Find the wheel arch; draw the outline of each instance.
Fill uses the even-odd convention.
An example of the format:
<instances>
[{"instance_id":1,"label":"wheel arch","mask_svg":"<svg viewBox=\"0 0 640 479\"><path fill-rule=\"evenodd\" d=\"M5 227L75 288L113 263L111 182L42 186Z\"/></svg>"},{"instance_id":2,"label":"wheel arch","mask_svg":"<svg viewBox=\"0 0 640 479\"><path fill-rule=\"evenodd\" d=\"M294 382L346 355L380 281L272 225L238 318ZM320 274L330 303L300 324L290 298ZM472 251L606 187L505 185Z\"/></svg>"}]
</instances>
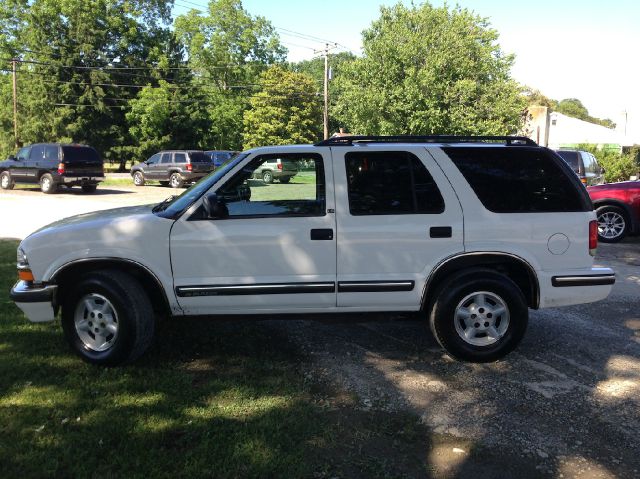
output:
<instances>
[{"instance_id":1,"label":"wheel arch","mask_svg":"<svg viewBox=\"0 0 640 479\"><path fill-rule=\"evenodd\" d=\"M161 281L149 268L136 261L123 258L115 258L105 257L103 258L89 258L72 261L61 266L51 275L50 282L58 284L58 297L57 304L61 304L66 288L70 286L69 281L71 278L80 276L87 273L98 270L110 269L125 272L137 279L144 290L147 294L153 306L156 311L167 315L171 315L171 306L165 290Z\"/></svg>"},{"instance_id":2,"label":"wheel arch","mask_svg":"<svg viewBox=\"0 0 640 479\"><path fill-rule=\"evenodd\" d=\"M532 265L521 257L509 253L495 252L469 252L447 258L439 263L430 274L425 284L422 296L421 309L425 310L428 306L430 299L430 295L437 291L438 287L447 277L468 269L487 269L503 274L511 279L521 290L530 308L538 309L540 301L540 288L537 276Z\"/></svg>"}]
</instances>

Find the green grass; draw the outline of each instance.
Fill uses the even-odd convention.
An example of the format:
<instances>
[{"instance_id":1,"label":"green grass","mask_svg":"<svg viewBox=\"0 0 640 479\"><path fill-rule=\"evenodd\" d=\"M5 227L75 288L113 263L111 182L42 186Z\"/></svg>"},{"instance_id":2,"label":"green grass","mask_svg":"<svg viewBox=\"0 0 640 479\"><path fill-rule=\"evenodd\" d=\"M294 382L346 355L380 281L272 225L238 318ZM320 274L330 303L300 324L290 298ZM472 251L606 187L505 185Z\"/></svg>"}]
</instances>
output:
<instances>
[{"instance_id":1,"label":"green grass","mask_svg":"<svg viewBox=\"0 0 640 479\"><path fill-rule=\"evenodd\" d=\"M0 477L172 477L424 477L428 435L413 415L358 410L353 397L317 380L304 378L310 362L294 343L267 322L188 319L167 320L160 325L155 345L140 361L128 367L109 369L87 365L70 352L63 340L60 323L30 324L7 296L15 278L15 241L0 241Z\"/></svg>"}]
</instances>

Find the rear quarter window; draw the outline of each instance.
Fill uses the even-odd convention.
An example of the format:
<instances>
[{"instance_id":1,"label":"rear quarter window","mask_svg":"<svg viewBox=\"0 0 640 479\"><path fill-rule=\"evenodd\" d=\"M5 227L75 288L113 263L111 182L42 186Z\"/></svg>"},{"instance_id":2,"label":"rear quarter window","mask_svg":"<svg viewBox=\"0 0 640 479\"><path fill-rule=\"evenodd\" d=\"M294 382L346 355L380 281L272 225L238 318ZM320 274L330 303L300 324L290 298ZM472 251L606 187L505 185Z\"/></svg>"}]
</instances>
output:
<instances>
[{"instance_id":1,"label":"rear quarter window","mask_svg":"<svg viewBox=\"0 0 640 479\"><path fill-rule=\"evenodd\" d=\"M561 160L553 157L551 152L541 148L505 147L494 148L488 147L451 147L443 149L460 171L486 209L498 213L580 212L592 210L591 204L586 197L586 192L567 168L557 164Z\"/></svg>"}]
</instances>

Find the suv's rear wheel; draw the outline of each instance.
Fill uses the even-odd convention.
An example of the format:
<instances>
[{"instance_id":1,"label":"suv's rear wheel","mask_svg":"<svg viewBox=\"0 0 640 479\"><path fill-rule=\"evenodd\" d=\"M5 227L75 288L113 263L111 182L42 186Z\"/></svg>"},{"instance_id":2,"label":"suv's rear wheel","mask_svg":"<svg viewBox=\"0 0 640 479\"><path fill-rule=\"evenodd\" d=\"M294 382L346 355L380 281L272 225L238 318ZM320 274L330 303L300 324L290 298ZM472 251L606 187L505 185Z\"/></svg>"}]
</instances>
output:
<instances>
[{"instance_id":1,"label":"suv's rear wheel","mask_svg":"<svg viewBox=\"0 0 640 479\"><path fill-rule=\"evenodd\" d=\"M430 312L430 324L432 332L442 347L455 358L473 362L488 362L502 358L516 347L524 335L528 321L528 308L524 297L517 285L506 276L490 271L478 271L458 274L451 277L442 285L438 292Z\"/></svg>"},{"instance_id":2,"label":"suv's rear wheel","mask_svg":"<svg viewBox=\"0 0 640 479\"><path fill-rule=\"evenodd\" d=\"M267 170L262 172L262 178L263 182L269 184L273 182L273 174L271 171Z\"/></svg>"},{"instance_id":3,"label":"suv's rear wheel","mask_svg":"<svg viewBox=\"0 0 640 479\"><path fill-rule=\"evenodd\" d=\"M14 188L14 183L12 178L10 172L7 171L3 171L0 175L0 186L1 188L6 190L10 190Z\"/></svg>"},{"instance_id":4,"label":"suv's rear wheel","mask_svg":"<svg viewBox=\"0 0 640 479\"><path fill-rule=\"evenodd\" d=\"M106 270L84 275L77 284L72 285L62 303L62 324L65 336L72 349L82 358L88 362L100 365L113 366L133 361L143 354L151 343L155 327L155 318L150 300L137 280L125 273L114 270Z\"/></svg>"},{"instance_id":5,"label":"suv's rear wheel","mask_svg":"<svg viewBox=\"0 0 640 479\"><path fill-rule=\"evenodd\" d=\"M176 188L182 187L184 183L184 181L179 173L175 172L171 174L169 183L171 187Z\"/></svg>"},{"instance_id":6,"label":"suv's rear wheel","mask_svg":"<svg viewBox=\"0 0 640 479\"><path fill-rule=\"evenodd\" d=\"M614 206L602 206L596 210L598 226L598 237L600 241L607 243L614 243L620 241L626 236L628 229L628 224L625 213L621 208Z\"/></svg>"},{"instance_id":7,"label":"suv's rear wheel","mask_svg":"<svg viewBox=\"0 0 640 479\"><path fill-rule=\"evenodd\" d=\"M144 174L140 171L136 171L133 175L133 181L135 186L144 186L145 182Z\"/></svg>"},{"instance_id":8,"label":"suv's rear wheel","mask_svg":"<svg viewBox=\"0 0 640 479\"><path fill-rule=\"evenodd\" d=\"M47 194L51 194L57 192L57 186L54 182L52 175L48 173L46 173L41 176L40 181L40 188L43 193Z\"/></svg>"}]
</instances>

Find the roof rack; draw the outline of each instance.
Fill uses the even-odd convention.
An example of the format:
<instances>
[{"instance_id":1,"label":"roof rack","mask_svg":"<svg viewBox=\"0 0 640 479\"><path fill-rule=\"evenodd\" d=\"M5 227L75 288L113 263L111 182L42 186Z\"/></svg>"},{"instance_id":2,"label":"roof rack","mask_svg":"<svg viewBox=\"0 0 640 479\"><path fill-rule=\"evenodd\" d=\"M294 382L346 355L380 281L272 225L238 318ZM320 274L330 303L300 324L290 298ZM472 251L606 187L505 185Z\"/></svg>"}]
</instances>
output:
<instances>
[{"instance_id":1,"label":"roof rack","mask_svg":"<svg viewBox=\"0 0 640 479\"><path fill-rule=\"evenodd\" d=\"M510 146L518 145L525 146L539 146L532 139L522 136L466 136L444 135L417 136L409 135L382 136L336 136L322 141L315 144L315 146L351 146L357 143L456 143L479 142L500 142Z\"/></svg>"}]
</instances>

